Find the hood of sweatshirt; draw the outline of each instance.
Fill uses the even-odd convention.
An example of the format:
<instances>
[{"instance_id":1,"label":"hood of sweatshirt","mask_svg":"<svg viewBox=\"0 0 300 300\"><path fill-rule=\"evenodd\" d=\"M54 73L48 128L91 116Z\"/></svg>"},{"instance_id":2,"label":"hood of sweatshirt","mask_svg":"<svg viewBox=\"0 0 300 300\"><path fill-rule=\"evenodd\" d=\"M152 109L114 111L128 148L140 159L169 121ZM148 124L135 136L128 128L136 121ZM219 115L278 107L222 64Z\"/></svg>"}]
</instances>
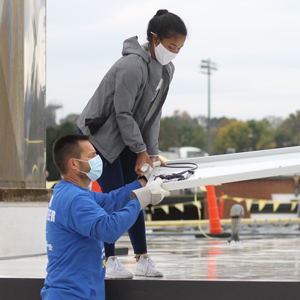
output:
<instances>
[{"instance_id":1,"label":"hood of sweatshirt","mask_svg":"<svg viewBox=\"0 0 300 300\"><path fill-rule=\"evenodd\" d=\"M132 36L134 37L129 38L124 41L123 46L122 55L125 56L131 54L136 54L143 58L148 65L151 62L158 65L167 71L171 80L173 76L174 70L174 66L172 62L168 64L163 66L156 60L152 58L150 54L149 43L146 43L142 45L139 44L137 36Z\"/></svg>"},{"instance_id":2,"label":"hood of sweatshirt","mask_svg":"<svg viewBox=\"0 0 300 300\"><path fill-rule=\"evenodd\" d=\"M125 56L131 54L136 54L140 56L148 63L150 63L150 57L143 47L139 44L137 35L133 37L129 38L124 41L123 46L122 55Z\"/></svg>"}]
</instances>

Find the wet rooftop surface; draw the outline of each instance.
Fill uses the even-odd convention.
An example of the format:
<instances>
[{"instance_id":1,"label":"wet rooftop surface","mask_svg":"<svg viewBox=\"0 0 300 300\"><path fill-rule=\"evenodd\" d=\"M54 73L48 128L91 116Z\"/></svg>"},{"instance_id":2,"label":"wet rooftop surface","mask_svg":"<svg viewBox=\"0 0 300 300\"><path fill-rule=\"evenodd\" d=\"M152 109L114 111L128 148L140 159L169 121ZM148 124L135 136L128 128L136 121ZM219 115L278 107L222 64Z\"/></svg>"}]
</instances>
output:
<instances>
[{"instance_id":1,"label":"wet rooftop surface","mask_svg":"<svg viewBox=\"0 0 300 300\"><path fill-rule=\"evenodd\" d=\"M171 231L147 229L147 236L148 252L158 267L165 275L161 278L151 278L151 280L218 281L272 281L291 282L300 281L300 243L299 232L298 228L291 228L295 235L283 235L269 234L258 235L246 234L240 236L241 241L228 243L229 237L213 238L197 237L200 231L185 228L181 233L177 230ZM31 257L0 259L0 278L44 278L46 274L47 255L43 254ZM135 261L129 237L125 234L116 244L118 249L122 248L129 249L128 255L118 255L119 259L126 268L133 273L135 269ZM149 278L135 276L133 280L144 280Z\"/></svg>"}]
</instances>

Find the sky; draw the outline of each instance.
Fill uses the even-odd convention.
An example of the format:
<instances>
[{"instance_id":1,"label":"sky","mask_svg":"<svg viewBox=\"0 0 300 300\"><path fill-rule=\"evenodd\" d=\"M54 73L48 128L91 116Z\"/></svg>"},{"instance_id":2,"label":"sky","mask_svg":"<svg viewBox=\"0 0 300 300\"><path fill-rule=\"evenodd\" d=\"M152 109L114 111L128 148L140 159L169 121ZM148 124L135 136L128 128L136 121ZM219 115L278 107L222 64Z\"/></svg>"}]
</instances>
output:
<instances>
[{"instance_id":1,"label":"sky","mask_svg":"<svg viewBox=\"0 0 300 300\"><path fill-rule=\"evenodd\" d=\"M180 16L187 26L188 34L184 47L173 61L176 69L167 100L163 108L163 117L173 115L174 111L186 112L193 116L208 116L208 76L202 73L201 61L209 59L217 65L217 71L212 71L211 82L211 117L226 117L245 121L252 119L260 120L271 116L286 119L290 114L300 110L300 0L187 0L183 1L171 0L148 1L140 0L113 0L109 1L93 0L47 0L47 104L60 104L64 106L56 112L58 120L72 113L80 113L97 88L102 78L115 61L121 57L122 46L125 39L136 35L141 44L146 43L146 31L149 20L153 17L158 9L164 8Z\"/></svg>"}]
</instances>

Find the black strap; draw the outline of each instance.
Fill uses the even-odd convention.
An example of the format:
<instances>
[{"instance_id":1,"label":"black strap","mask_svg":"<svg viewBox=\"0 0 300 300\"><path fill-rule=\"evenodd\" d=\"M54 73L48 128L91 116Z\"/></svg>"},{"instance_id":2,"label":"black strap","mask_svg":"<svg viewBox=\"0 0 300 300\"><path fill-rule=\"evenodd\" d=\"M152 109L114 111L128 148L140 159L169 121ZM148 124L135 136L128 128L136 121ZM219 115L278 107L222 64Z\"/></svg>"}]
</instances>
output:
<instances>
[{"instance_id":1,"label":"black strap","mask_svg":"<svg viewBox=\"0 0 300 300\"><path fill-rule=\"evenodd\" d=\"M96 117L94 118L86 118L85 121L85 126L87 126L89 128L91 135L94 135L102 125L106 122L109 117Z\"/></svg>"}]
</instances>

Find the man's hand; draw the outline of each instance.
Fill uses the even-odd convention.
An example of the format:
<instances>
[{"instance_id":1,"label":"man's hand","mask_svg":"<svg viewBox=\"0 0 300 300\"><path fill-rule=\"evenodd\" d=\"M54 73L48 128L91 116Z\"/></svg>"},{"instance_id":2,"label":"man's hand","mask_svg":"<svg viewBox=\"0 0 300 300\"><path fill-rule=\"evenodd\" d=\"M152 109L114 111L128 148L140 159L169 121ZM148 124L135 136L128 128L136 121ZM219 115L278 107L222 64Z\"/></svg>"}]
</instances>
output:
<instances>
[{"instance_id":1,"label":"man's hand","mask_svg":"<svg viewBox=\"0 0 300 300\"><path fill-rule=\"evenodd\" d=\"M164 198L170 196L170 191L163 189L162 186L163 180L160 178L158 178L152 182L145 187L131 191L131 199L137 198L140 203L141 209L144 209L148 204L156 205L161 202Z\"/></svg>"},{"instance_id":2,"label":"man's hand","mask_svg":"<svg viewBox=\"0 0 300 300\"><path fill-rule=\"evenodd\" d=\"M151 200L150 204L155 205L156 205L161 202L164 198L170 196L170 191L163 189L162 186L163 181L161 178L157 178L157 179L148 184L147 186L149 189L151 193Z\"/></svg>"}]
</instances>

